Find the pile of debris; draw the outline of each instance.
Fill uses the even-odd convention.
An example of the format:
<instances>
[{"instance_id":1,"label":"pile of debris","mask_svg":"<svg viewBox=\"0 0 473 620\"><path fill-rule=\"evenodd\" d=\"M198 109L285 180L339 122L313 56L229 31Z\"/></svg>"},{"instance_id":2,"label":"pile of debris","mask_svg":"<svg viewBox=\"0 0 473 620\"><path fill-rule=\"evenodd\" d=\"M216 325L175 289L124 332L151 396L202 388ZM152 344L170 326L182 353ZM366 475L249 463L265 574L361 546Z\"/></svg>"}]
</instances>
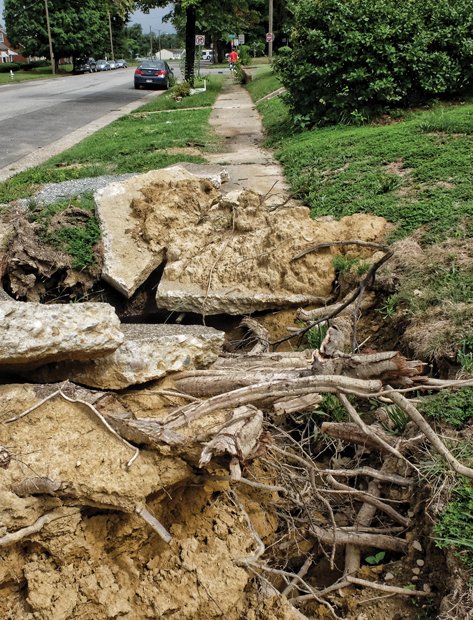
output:
<instances>
[{"instance_id":1,"label":"pile of debris","mask_svg":"<svg viewBox=\"0 0 473 620\"><path fill-rule=\"evenodd\" d=\"M441 598L444 593L427 569L416 570L406 590L402 571L381 581L379 566L362 567L362 555L372 550L390 554L391 562L425 562L414 518L417 506L414 490L420 472L413 456L419 445L428 443L455 472L473 479L473 471L459 462L421 414L408 394L471 385L472 381L445 382L424 376L424 363L407 359L398 352L353 351L359 309L370 305L370 289L377 271L392 255L382 242L388 226L383 219L359 215L341 220L312 221L306 208L293 204L265 207L264 197L246 191L222 196L214 181L175 168L143 175L101 190L96 197L103 242L103 279L126 298L133 298L159 269L163 270L155 294L156 308L182 313L239 315L270 309L317 306L297 312L301 326L286 336L293 341L321 323L328 327L318 346L302 351L275 352L275 339L259 322L247 317L241 326L248 347L229 353L224 331L201 325L122 323L109 303L43 304L0 296L0 399L2 414L0 429L1 502L0 545L4 562L0 569L1 617L51 620L77 617L206 619L210 618L299 619L307 617L352 617L348 593L359 587L397 597L397 614L408 599ZM368 268L337 304L330 304L335 275L332 254L347 246L356 249ZM346 419L314 425L313 413L328 411L325 396L335 398ZM388 433L388 408L395 405L410 424L406 437ZM368 422L360 415L359 405L376 401L380 405ZM317 449L326 451L331 442L338 444L329 462L315 459ZM35 275L21 281L33 292ZM287 422L302 417L304 430ZM14 260L7 247L4 266ZM330 583L321 584L324 567Z\"/></svg>"}]
</instances>

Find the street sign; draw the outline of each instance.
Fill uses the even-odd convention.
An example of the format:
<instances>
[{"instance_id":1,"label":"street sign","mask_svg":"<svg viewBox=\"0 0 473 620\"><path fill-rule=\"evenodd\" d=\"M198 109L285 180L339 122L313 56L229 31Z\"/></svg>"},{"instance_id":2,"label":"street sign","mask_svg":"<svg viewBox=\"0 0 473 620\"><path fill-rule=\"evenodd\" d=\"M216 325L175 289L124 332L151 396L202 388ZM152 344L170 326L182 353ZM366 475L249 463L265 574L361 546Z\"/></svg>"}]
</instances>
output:
<instances>
[{"instance_id":1,"label":"street sign","mask_svg":"<svg viewBox=\"0 0 473 620\"><path fill-rule=\"evenodd\" d=\"M229 40L233 40L237 38L237 35L235 34L230 34L227 36L231 39Z\"/></svg>"},{"instance_id":2,"label":"street sign","mask_svg":"<svg viewBox=\"0 0 473 620\"><path fill-rule=\"evenodd\" d=\"M200 35L200 34L195 36L195 45L198 46L204 46L205 44L205 35Z\"/></svg>"},{"instance_id":3,"label":"street sign","mask_svg":"<svg viewBox=\"0 0 473 620\"><path fill-rule=\"evenodd\" d=\"M239 34L238 36L238 40L239 44L244 44L245 42L245 35L243 34Z\"/></svg>"},{"instance_id":4,"label":"street sign","mask_svg":"<svg viewBox=\"0 0 473 620\"><path fill-rule=\"evenodd\" d=\"M273 40L273 33L267 33L266 36L266 42L272 42Z\"/></svg>"}]
</instances>

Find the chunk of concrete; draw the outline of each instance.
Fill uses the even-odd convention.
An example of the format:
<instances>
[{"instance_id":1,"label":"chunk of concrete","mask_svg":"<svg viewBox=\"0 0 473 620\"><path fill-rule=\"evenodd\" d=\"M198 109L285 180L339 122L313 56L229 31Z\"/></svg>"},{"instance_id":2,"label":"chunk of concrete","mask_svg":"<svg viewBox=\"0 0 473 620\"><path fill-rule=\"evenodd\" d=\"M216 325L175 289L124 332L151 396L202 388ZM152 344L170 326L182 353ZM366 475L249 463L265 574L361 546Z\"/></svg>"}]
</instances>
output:
<instances>
[{"instance_id":1,"label":"chunk of concrete","mask_svg":"<svg viewBox=\"0 0 473 620\"><path fill-rule=\"evenodd\" d=\"M198 221L203 208L214 201L217 191L209 180L201 179L179 166L175 166L134 176L125 181L113 183L95 192L95 199L102 235L104 258L102 278L129 299L137 289L164 260L169 232L169 227L179 228L182 211L175 207L180 195L189 203L186 213L190 223ZM147 234L146 220L155 210L159 210L161 226L157 234L151 235ZM175 191L176 185L181 182L179 192ZM151 207L150 196L155 196Z\"/></svg>"},{"instance_id":2,"label":"chunk of concrete","mask_svg":"<svg viewBox=\"0 0 473 620\"><path fill-rule=\"evenodd\" d=\"M161 378L168 373L205 367L213 363L221 352L225 333L208 327L196 326L133 324L123 324L122 328L125 338L123 344L111 354L105 357L88 362L53 364L36 370L27 376L33 380L43 382L55 382L67 379L90 387L115 390Z\"/></svg>"},{"instance_id":3,"label":"chunk of concrete","mask_svg":"<svg viewBox=\"0 0 473 620\"><path fill-rule=\"evenodd\" d=\"M322 243L337 242L347 239L359 239L367 241L380 241L386 233L388 223L383 218L360 214L337 220L313 221L307 208L298 206L285 209L269 209L262 204L260 195L247 191L235 191L229 193L208 211L206 217L191 228L180 229L167 251L167 263L157 291L157 308L208 315L223 313L237 315L258 311L319 303L321 297L329 297L335 277L332 255L339 250L329 247L295 258L303 249Z\"/></svg>"},{"instance_id":4,"label":"chunk of concrete","mask_svg":"<svg viewBox=\"0 0 473 620\"><path fill-rule=\"evenodd\" d=\"M44 364L53 361L90 359L107 354L116 349L123 342L123 335L120 329L120 322L112 306L104 303L58 304L45 305L37 303L0 300L0 367L19 367Z\"/></svg>"}]
</instances>

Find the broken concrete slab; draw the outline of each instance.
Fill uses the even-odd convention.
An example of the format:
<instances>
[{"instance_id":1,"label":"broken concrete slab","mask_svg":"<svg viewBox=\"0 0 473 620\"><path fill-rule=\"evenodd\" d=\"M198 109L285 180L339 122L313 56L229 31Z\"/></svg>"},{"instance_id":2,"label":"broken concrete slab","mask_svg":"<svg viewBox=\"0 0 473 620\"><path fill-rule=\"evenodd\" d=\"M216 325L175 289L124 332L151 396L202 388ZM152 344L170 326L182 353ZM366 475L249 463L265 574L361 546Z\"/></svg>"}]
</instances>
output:
<instances>
[{"instance_id":1,"label":"broken concrete slab","mask_svg":"<svg viewBox=\"0 0 473 620\"><path fill-rule=\"evenodd\" d=\"M61 381L68 379L86 386L104 389L116 390L158 379L167 374L180 371L206 367L215 361L221 352L224 339L224 333L209 327L193 325L189 326L172 325L130 324L123 324L124 343L111 354L93 361L52 364L35 370L27 375L30 379L45 383Z\"/></svg>"},{"instance_id":2,"label":"broken concrete slab","mask_svg":"<svg viewBox=\"0 0 473 620\"><path fill-rule=\"evenodd\" d=\"M42 304L30 302L5 301L0 300L0 367L7 368L39 365L54 361L90 359L104 355L116 349L123 342L123 335L120 329L120 322L112 306L108 304L87 302L79 304Z\"/></svg>"},{"instance_id":3,"label":"broken concrete slab","mask_svg":"<svg viewBox=\"0 0 473 620\"><path fill-rule=\"evenodd\" d=\"M354 238L369 241L380 241L386 233L388 223L382 218L365 215L354 215L338 221L331 219L313 221L306 207L293 207L285 209L269 209L263 205L261 196L252 192L238 191L227 194L195 225L180 230L167 253L168 260L157 291L156 300L158 308L209 315L224 313L238 315L257 311L320 303L320 298L329 298L335 276L335 270L332 263L334 249L328 248L307 254L299 259L293 260L300 251L311 245Z\"/></svg>"},{"instance_id":4,"label":"broken concrete slab","mask_svg":"<svg viewBox=\"0 0 473 620\"><path fill-rule=\"evenodd\" d=\"M157 170L133 177L125 181L112 183L94 194L101 229L104 252L104 262L102 278L129 299L137 289L164 260L167 235L166 226L173 226L178 215L173 208L176 201L175 194L171 191L177 183L186 181L194 187L189 188L188 197L197 196L197 201L191 200L187 215L194 213L193 221L197 221L201 215L202 199L206 194L199 191L202 184L207 188L207 196L211 204L213 197L211 190L217 191L210 181L203 180L179 166L175 166L162 170ZM147 235L142 222L149 216L140 209L140 204L150 191L160 199L160 208L164 211L167 205L170 211L158 235L154 236ZM171 195L171 204L167 201Z\"/></svg>"}]
</instances>

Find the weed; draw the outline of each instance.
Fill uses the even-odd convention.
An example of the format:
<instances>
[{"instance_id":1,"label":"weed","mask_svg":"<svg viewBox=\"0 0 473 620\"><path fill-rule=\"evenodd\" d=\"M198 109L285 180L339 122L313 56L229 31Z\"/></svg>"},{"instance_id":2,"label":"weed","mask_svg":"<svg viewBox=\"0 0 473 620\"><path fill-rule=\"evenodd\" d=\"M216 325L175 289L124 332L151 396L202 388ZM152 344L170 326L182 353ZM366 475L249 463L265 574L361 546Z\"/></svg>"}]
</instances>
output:
<instances>
[{"instance_id":1,"label":"weed","mask_svg":"<svg viewBox=\"0 0 473 620\"><path fill-rule=\"evenodd\" d=\"M362 275L369 270L369 264L365 261L357 257L353 257L346 254L338 254L333 257L332 262L334 269L339 273L346 273L351 271L355 271L358 275Z\"/></svg>"},{"instance_id":2,"label":"weed","mask_svg":"<svg viewBox=\"0 0 473 620\"><path fill-rule=\"evenodd\" d=\"M473 388L464 388L453 392L442 391L433 396L425 397L419 405L419 410L427 416L437 421L446 423L456 429L462 428L469 419L473 417Z\"/></svg>"},{"instance_id":3,"label":"weed","mask_svg":"<svg viewBox=\"0 0 473 620\"><path fill-rule=\"evenodd\" d=\"M385 551L381 551L373 555L369 556L364 559L367 564L372 565L379 565L384 559L386 555Z\"/></svg>"},{"instance_id":4,"label":"weed","mask_svg":"<svg viewBox=\"0 0 473 620\"><path fill-rule=\"evenodd\" d=\"M310 349L316 349L320 348L320 346L326 335L328 328L327 324L320 324L310 329L307 333L307 338L308 344Z\"/></svg>"},{"instance_id":5,"label":"weed","mask_svg":"<svg viewBox=\"0 0 473 620\"><path fill-rule=\"evenodd\" d=\"M395 435L402 435L407 425L410 420L409 416L399 407L396 405L388 405L384 407L384 408L389 417L391 423L388 432Z\"/></svg>"},{"instance_id":6,"label":"weed","mask_svg":"<svg viewBox=\"0 0 473 620\"><path fill-rule=\"evenodd\" d=\"M387 298L383 304L382 303L377 312L382 315L383 319L389 319L394 317L396 313L399 300L399 296L397 294L393 294Z\"/></svg>"},{"instance_id":7,"label":"weed","mask_svg":"<svg viewBox=\"0 0 473 620\"><path fill-rule=\"evenodd\" d=\"M324 396L322 401L320 405L320 411L326 415L332 420L338 422L347 421L348 417L347 413L344 407L336 396L332 394L328 394Z\"/></svg>"},{"instance_id":8,"label":"weed","mask_svg":"<svg viewBox=\"0 0 473 620\"><path fill-rule=\"evenodd\" d=\"M457 555L469 570L473 570L473 520L470 518L473 510L473 488L469 479L461 478L458 483L454 488L452 492L450 501L434 527L435 543L437 547L442 548L453 547Z\"/></svg>"},{"instance_id":9,"label":"weed","mask_svg":"<svg viewBox=\"0 0 473 620\"><path fill-rule=\"evenodd\" d=\"M463 338L460 344L460 349L457 355L458 362L459 362L465 372L469 373L473 373L473 333Z\"/></svg>"}]
</instances>

